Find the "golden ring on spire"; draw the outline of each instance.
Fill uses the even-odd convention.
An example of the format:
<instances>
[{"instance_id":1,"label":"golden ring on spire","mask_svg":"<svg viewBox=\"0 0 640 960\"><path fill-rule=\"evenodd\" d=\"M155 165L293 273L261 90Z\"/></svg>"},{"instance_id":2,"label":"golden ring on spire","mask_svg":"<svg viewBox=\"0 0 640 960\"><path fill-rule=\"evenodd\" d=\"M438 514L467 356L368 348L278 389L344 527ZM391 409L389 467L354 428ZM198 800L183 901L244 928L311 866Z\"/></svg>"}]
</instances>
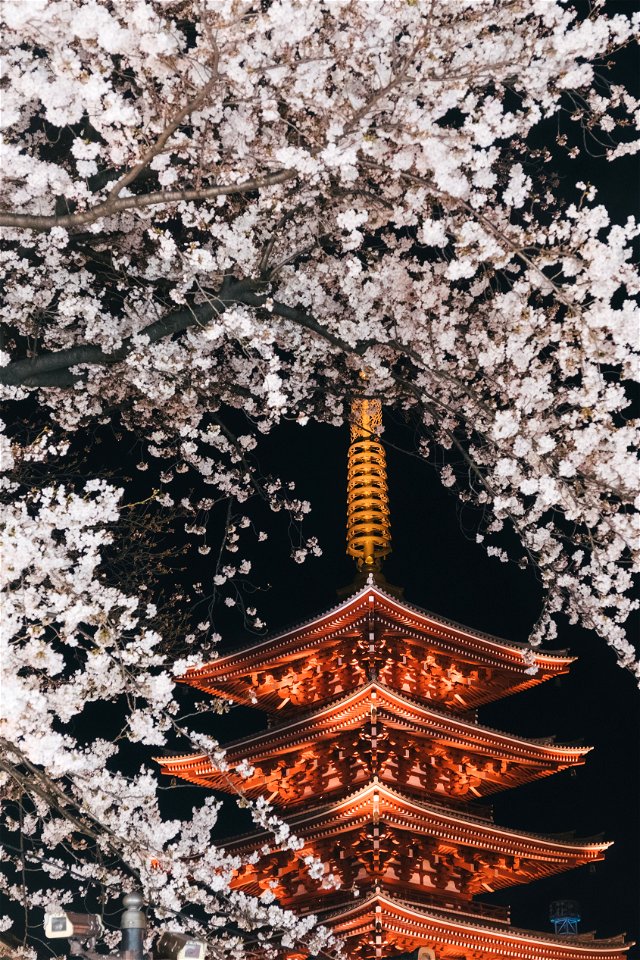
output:
<instances>
[{"instance_id":1,"label":"golden ring on spire","mask_svg":"<svg viewBox=\"0 0 640 960\"><path fill-rule=\"evenodd\" d=\"M356 559L359 570L372 571L380 569L382 559L391 552L391 539L390 518L385 451L377 438L382 422L382 410L380 400L359 399L352 402L351 411L351 442L348 455L347 504L347 553Z\"/></svg>"}]
</instances>

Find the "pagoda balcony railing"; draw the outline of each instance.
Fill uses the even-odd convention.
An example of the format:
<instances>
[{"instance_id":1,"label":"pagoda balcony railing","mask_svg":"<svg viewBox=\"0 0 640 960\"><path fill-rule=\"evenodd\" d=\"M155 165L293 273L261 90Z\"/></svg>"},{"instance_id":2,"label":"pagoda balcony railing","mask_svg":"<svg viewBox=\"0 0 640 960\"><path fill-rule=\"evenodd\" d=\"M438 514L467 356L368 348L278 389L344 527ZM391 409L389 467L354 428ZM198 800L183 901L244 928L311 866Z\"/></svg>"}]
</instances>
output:
<instances>
[{"instance_id":1,"label":"pagoda balcony railing","mask_svg":"<svg viewBox=\"0 0 640 960\"><path fill-rule=\"evenodd\" d=\"M446 899L441 896L424 894L419 896L421 902L435 909L480 917L500 922L509 922L510 918L509 907L473 901L465 901L453 898Z\"/></svg>"}]
</instances>

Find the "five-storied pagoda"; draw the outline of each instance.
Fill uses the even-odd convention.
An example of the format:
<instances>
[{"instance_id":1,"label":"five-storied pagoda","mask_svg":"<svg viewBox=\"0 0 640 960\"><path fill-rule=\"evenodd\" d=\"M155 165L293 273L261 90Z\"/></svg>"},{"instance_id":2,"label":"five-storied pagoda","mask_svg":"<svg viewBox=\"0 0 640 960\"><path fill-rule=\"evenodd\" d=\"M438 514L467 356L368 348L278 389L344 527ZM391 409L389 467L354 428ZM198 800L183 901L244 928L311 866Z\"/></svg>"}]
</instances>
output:
<instances>
[{"instance_id":1,"label":"five-storied pagoda","mask_svg":"<svg viewBox=\"0 0 640 960\"><path fill-rule=\"evenodd\" d=\"M477 723L475 708L567 672L572 661L563 651L535 654L536 673L531 672L524 647L451 622L404 602L380 574L381 559L390 552L391 539L384 449L378 440L381 412L378 400L360 400L353 404L348 477L348 553L357 560L358 577L347 599L309 622L190 670L182 680L203 691L263 710L270 717L269 729L226 746L229 770L222 775L206 756L190 755L162 760L164 773L224 792L235 783L251 796L265 795L305 845L298 852L274 849L237 873L234 886L255 895L270 887L281 904L300 913L312 912L342 938L352 958L385 958L426 946L437 960L583 960L625 957L629 946L622 937L597 940L590 934L563 936L512 927L507 909L474 901L475 896L541 878L601 859L608 844L599 840L541 835L494 824L485 796L582 764L588 749L515 736ZM226 850L243 854L261 850L271 837L258 832L228 841ZM312 853L342 882L338 889L312 879L303 861ZM232 770L244 759L254 770L247 780Z\"/></svg>"}]
</instances>

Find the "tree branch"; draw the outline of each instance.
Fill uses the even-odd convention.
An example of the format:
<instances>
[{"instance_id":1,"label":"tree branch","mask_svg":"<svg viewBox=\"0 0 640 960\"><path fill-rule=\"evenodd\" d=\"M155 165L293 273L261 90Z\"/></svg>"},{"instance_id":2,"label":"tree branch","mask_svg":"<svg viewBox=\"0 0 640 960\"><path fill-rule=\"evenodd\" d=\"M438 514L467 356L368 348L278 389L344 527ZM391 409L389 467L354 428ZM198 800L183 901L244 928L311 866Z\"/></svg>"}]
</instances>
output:
<instances>
[{"instance_id":1,"label":"tree branch","mask_svg":"<svg viewBox=\"0 0 640 960\"><path fill-rule=\"evenodd\" d=\"M245 194L289 181L298 176L297 170L285 169L259 178L251 178L236 184L222 184L208 188L165 191L106 200L89 210L61 216L51 215L35 215L7 212L0 212L0 226L41 231L46 231L58 227L71 230L93 223L97 220L126 210L193 201L201 201L224 195Z\"/></svg>"},{"instance_id":2,"label":"tree branch","mask_svg":"<svg viewBox=\"0 0 640 960\"><path fill-rule=\"evenodd\" d=\"M127 337L119 349L106 354L99 346L81 345L53 352L43 353L31 358L16 361L0 368L0 384L29 387L71 387L78 380L77 376L70 373L70 368L80 365L108 366L124 360L134 347L133 337ZM181 332L195 325L204 325L217 315L222 313L235 302L244 302L243 298L260 283L252 280L233 281L226 278L217 297L213 297L205 304L180 309L148 325L138 332L137 337L145 336L153 343Z\"/></svg>"},{"instance_id":3,"label":"tree branch","mask_svg":"<svg viewBox=\"0 0 640 960\"><path fill-rule=\"evenodd\" d=\"M123 197L118 195L143 172L153 158L161 152L167 141L185 118L202 103L218 79L216 58L213 76L200 93L181 110L144 155L139 163L119 179L109 193L106 199L91 209L61 216L51 215L34 215L0 210L0 227L45 231L60 227L71 231L122 211L193 201L202 201L224 195L244 194L287 182L298 177L296 169L283 169L235 184L223 184L207 188L159 191L146 194ZM424 31L402 64L402 68L385 86L374 92L367 102L348 119L341 137L347 136L355 130L359 122L373 110L384 97L405 80L416 55L424 43ZM317 155L321 148L317 147L310 154Z\"/></svg>"},{"instance_id":4,"label":"tree branch","mask_svg":"<svg viewBox=\"0 0 640 960\"><path fill-rule=\"evenodd\" d=\"M152 159L161 153L166 143L184 120L205 101L218 79L218 54L216 48L215 53L213 74L201 91L178 112L153 144L145 153L140 161L117 181L111 189L105 201L107 205L116 200L123 190L136 180L139 174L148 166Z\"/></svg>"}]
</instances>

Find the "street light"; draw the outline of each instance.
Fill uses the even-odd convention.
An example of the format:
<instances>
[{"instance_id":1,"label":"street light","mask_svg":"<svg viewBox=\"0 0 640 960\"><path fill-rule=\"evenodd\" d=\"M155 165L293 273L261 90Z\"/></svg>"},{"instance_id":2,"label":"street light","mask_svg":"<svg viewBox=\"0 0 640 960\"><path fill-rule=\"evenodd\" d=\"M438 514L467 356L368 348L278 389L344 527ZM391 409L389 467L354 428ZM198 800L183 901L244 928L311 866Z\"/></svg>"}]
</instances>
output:
<instances>
[{"instance_id":1,"label":"street light","mask_svg":"<svg viewBox=\"0 0 640 960\"><path fill-rule=\"evenodd\" d=\"M173 960L204 960L206 949L205 943L181 933L164 932L156 943L155 955L160 960Z\"/></svg>"},{"instance_id":2,"label":"street light","mask_svg":"<svg viewBox=\"0 0 640 960\"><path fill-rule=\"evenodd\" d=\"M94 940L103 934L104 928L101 918L95 914L89 914L67 911L62 911L55 913L46 913L44 923L45 935L49 938L66 938L85 941Z\"/></svg>"},{"instance_id":3,"label":"street light","mask_svg":"<svg viewBox=\"0 0 640 960\"><path fill-rule=\"evenodd\" d=\"M70 953L85 960L103 960L107 956L120 960L151 960L143 954L144 937L147 927L147 919L143 910L144 900L138 891L123 896L124 910L121 917L121 943L119 952L106 955L94 952L96 938L104 934L104 927L100 916L66 911L46 914L44 923L45 935L49 938L67 938L71 940ZM206 943L179 932L168 931L160 935L153 954L159 960L204 960L206 952ZM432 960L422 956L413 960Z\"/></svg>"},{"instance_id":4,"label":"street light","mask_svg":"<svg viewBox=\"0 0 640 960\"><path fill-rule=\"evenodd\" d=\"M104 955L94 953L95 939L103 935L104 929L101 917L95 914L86 914L68 911L45 914L44 931L47 938L67 938L71 940L70 951L74 956L80 956L88 960L100 960ZM121 945L119 954L108 954L124 960L143 960L143 943L147 922L142 907L144 902L141 893L132 893L124 896L123 901L125 909L122 914L120 927L122 932ZM88 948L84 947L81 943L88 943Z\"/></svg>"}]
</instances>

